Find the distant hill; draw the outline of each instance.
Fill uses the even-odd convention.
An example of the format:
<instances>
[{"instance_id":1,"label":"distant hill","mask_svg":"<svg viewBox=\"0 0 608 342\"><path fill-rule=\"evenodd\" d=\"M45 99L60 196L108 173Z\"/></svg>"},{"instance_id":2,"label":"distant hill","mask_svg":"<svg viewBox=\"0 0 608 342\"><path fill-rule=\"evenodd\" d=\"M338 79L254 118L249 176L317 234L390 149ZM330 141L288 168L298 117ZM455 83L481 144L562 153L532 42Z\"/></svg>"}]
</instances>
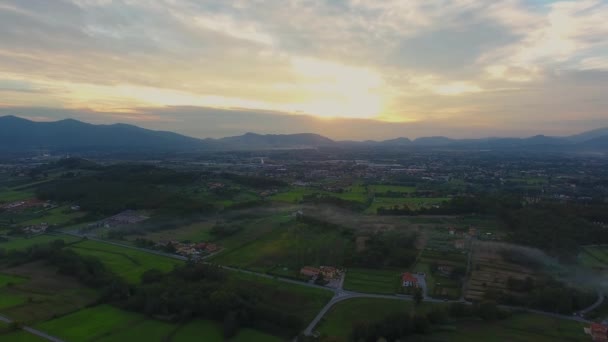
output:
<instances>
[{"instance_id":1,"label":"distant hill","mask_svg":"<svg viewBox=\"0 0 608 342\"><path fill-rule=\"evenodd\" d=\"M214 140L215 146L232 149L265 149L288 148L310 148L328 146L333 146L338 143L326 137L317 134L307 133L282 135L284 134L273 134L263 135L252 133L247 133L239 136L228 137Z\"/></svg>"},{"instance_id":2,"label":"distant hill","mask_svg":"<svg viewBox=\"0 0 608 342\"><path fill-rule=\"evenodd\" d=\"M521 149L543 151L608 151L608 128L598 129L566 137L554 137L538 135L527 138L504 138L454 139L442 136L417 138L413 141L405 137L380 141L336 141L314 133L288 134L265 134L247 133L243 135L216 139L198 139L170 132L150 130L127 124L96 125L69 119L52 122L36 122L13 116L2 116L0 120L0 152L14 152L43 150L69 152L95 152L99 151L116 152L159 152L182 151L186 152L210 150L218 151L231 150L296 149L330 147L341 148L358 147L404 149L439 149L443 148L469 150L489 149L494 150L516 150Z\"/></svg>"},{"instance_id":3,"label":"distant hill","mask_svg":"<svg viewBox=\"0 0 608 342\"><path fill-rule=\"evenodd\" d=\"M87 151L162 151L187 150L205 148L206 144L202 140L189 137L170 132L149 130L127 124L95 125L86 123L71 119L52 122L35 122L13 116L2 116L0 120L0 149L15 151L32 150Z\"/></svg>"}]
</instances>

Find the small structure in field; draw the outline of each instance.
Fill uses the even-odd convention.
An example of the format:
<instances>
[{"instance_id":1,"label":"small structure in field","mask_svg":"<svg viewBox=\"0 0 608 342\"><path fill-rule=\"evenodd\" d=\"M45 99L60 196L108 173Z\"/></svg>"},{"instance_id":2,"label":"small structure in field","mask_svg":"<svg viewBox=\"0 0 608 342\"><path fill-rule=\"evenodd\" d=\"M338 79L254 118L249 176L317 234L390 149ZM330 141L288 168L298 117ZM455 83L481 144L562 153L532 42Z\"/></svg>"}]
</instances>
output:
<instances>
[{"instance_id":1,"label":"small structure in field","mask_svg":"<svg viewBox=\"0 0 608 342\"><path fill-rule=\"evenodd\" d=\"M592 323L590 327L588 328L584 328L585 333L586 333L592 336L591 337L592 341L597 342L603 342L608 341L608 326L600 323Z\"/></svg>"},{"instance_id":2,"label":"small structure in field","mask_svg":"<svg viewBox=\"0 0 608 342\"><path fill-rule=\"evenodd\" d=\"M316 277L322 271L318 268L309 266L305 266L300 270L300 274L309 277Z\"/></svg>"},{"instance_id":3,"label":"small structure in field","mask_svg":"<svg viewBox=\"0 0 608 342\"><path fill-rule=\"evenodd\" d=\"M418 279L415 276L408 272L404 272L402 276L402 286L405 287L412 287L416 288L419 287Z\"/></svg>"}]
</instances>

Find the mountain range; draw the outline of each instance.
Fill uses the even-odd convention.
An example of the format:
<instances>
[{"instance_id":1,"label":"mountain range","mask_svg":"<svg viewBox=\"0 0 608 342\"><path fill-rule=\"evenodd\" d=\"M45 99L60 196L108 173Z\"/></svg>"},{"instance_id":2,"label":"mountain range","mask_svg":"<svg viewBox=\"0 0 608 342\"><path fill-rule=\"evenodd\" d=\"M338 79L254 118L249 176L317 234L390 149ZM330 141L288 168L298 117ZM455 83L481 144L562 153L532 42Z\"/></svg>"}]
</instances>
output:
<instances>
[{"instance_id":1,"label":"mountain range","mask_svg":"<svg viewBox=\"0 0 608 342\"><path fill-rule=\"evenodd\" d=\"M1 116L0 121L0 151L28 151L43 150L69 152L103 151L124 152L148 151L155 152L227 150L296 149L300 148L343 147L360 147L429 148L511 150L523 149L531 150L572 151L591 151L608 152L608 128L602 128L570 136L558 137L539 135L526 138L493 138L471 139L453 139L441 136L431 137L423 137L413 140L403 137L381 141L336 141L314 133L288 134L272 134L264 135L253 133L217 139L198 139L171 132L150 130L128 124L95 125L71 119L49 122L37 122L13 116Z\"/></svg>"}]
</instances>

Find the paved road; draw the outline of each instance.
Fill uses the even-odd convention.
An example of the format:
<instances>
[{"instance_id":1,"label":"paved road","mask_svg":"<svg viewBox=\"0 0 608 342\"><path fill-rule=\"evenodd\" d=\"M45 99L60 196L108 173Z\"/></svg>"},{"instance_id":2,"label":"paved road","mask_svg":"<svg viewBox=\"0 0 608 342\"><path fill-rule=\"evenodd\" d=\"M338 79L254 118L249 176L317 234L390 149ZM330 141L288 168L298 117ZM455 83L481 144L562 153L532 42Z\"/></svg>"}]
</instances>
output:
<instances>
[{"instance_id":1,"label":"paved road","mask_svg":"<svg viewBox=\"0 0 608 342\"><path fill-rule=\"evenodd\" d=\"M66 342L62 340L53 336L47 334L41 331L26 326L22 326L21 329L29 333L40 337L53 342ZM13 322L10 318L4 316L0 316L0 321L4 322L8 324L9 324Z\"/></svg>"},{"instance_id":2,"label":"paved road","mask_svg":"<svg viewBox=\"0 0 608 342\"><path fill-rule=\"evenodd\" d=\"M579 314L584 316L585 315L596 308L600 306L603 302L605 298L603 291L598 289L597 292L598 298L595 303L590 306L587 308L580 311L579 310Z\"/></svg>"}]
</instances>

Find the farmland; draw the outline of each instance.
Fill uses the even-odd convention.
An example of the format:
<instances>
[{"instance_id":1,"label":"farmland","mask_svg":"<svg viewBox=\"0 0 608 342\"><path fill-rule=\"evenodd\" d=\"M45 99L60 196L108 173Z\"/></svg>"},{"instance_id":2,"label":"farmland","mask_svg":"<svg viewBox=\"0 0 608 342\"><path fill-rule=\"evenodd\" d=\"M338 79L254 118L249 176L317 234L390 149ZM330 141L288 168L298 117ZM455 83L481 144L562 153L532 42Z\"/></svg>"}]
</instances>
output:
<instances>
[{"instance_id":1,"label":"farmland","mask_svg":"<svg viewBox=\"0 0 608 342\"><path fill-rule=\"evenodd\" d=\"M0 242L0 249L11 250L15 250L24 249L30 246L37 244L43 244L51 242L57 240L63 240L67 244L75 242L81 239L76 237L65 235L56 235L44 234L31 237L12 237L8 238L8 241Z\"/></svg>"},{"instance_id":2,"label":"farmland","mask_svg":"<svg viewBox=\"0 0 608 342\"><path fill-rule=\"evenodd\" d=\"M80 254L98 257L110 270L132 283L138 283L142 274L149 269L157 269L164 272L172 270L175 265L183 264L177 260L132 249L116 246L94 241L83 241L69 247Z\"/></svg>"},{"instance_id":3,"label":"farmland","mask_svg":"<svg viewBox=\"0 0 608 342\"><path fill-rule=\"evenodd\" d=\"M418 311L423 312L428 309L432 305L425 304L419 307L415 307L411 301L403 301L387 299L378 299L357 298L344 301L337 304L329 311L321 322L315 329L323 336L334 338L338 341L347 341L354 323L364 321L370 322L379 321L391 314L397 312L406 312L408 313Z\"/></svg>"},{"instance_id":4,"label":"farmland","mask_svg":"<svg viewBox=\"0 0 608 342\"><path fill-rule=\"evenodd\" d=\"M0 287L0 313L20 321L29 323L42 321L54 316L77 310L93 302L98 295L95 291L83 286L72 278L57 275L55 270L46 266L43 262L35 262L1 270L3 277L8 277L12 279L19 279L19 281L13 280L11 286Z\"/></svg>"},{"instance_id":5,"label":"farmland","mask_svg":"<svg viewBox=\"0 0 608 342\"><path fill-rule=\"evenodd\" d=\"M295 277L298 273L300 268L305 265L342 265L346 249L351 245L350 240L343 237L340 231L334 230L321 230L293 220L274 226L271 231L246 244L230 249L212 260L216 262L226 265L251 269L257 271L266 272L278 267L290 269Z\"/></svg>"},{"instance_id":6,"label":"farmland","mask_svg":"<svg viewBox=\"0 0 608 342\"><path fill-rule=\"evenodd\" d=\"M400 285L400 276L402 272L398 270L385 270L371 269L349 268L346 273L344 284L344 289L358 292L384 294L394 294L399 292Z\"/></svg>"},{"instance_id":7,"label":"farmland","mask_svg":"<svg viewBox=\"0 0 608 342\"><path fill-rule=\"evenodd\" d=\"M446 342L450 341L459 342L477 341L500 342L504 341L525 342L582 341L581 342L589 341L590 337L583 332L583 323L566 320L557 319L539 315L522 313L516 314L507 319L489 323L481 320L473 320L457 322L453 323L451 331L439 332L433 334L427 338L421 338L420 341L437 342L441 341Z\"/></svg>"}]
</instances>

